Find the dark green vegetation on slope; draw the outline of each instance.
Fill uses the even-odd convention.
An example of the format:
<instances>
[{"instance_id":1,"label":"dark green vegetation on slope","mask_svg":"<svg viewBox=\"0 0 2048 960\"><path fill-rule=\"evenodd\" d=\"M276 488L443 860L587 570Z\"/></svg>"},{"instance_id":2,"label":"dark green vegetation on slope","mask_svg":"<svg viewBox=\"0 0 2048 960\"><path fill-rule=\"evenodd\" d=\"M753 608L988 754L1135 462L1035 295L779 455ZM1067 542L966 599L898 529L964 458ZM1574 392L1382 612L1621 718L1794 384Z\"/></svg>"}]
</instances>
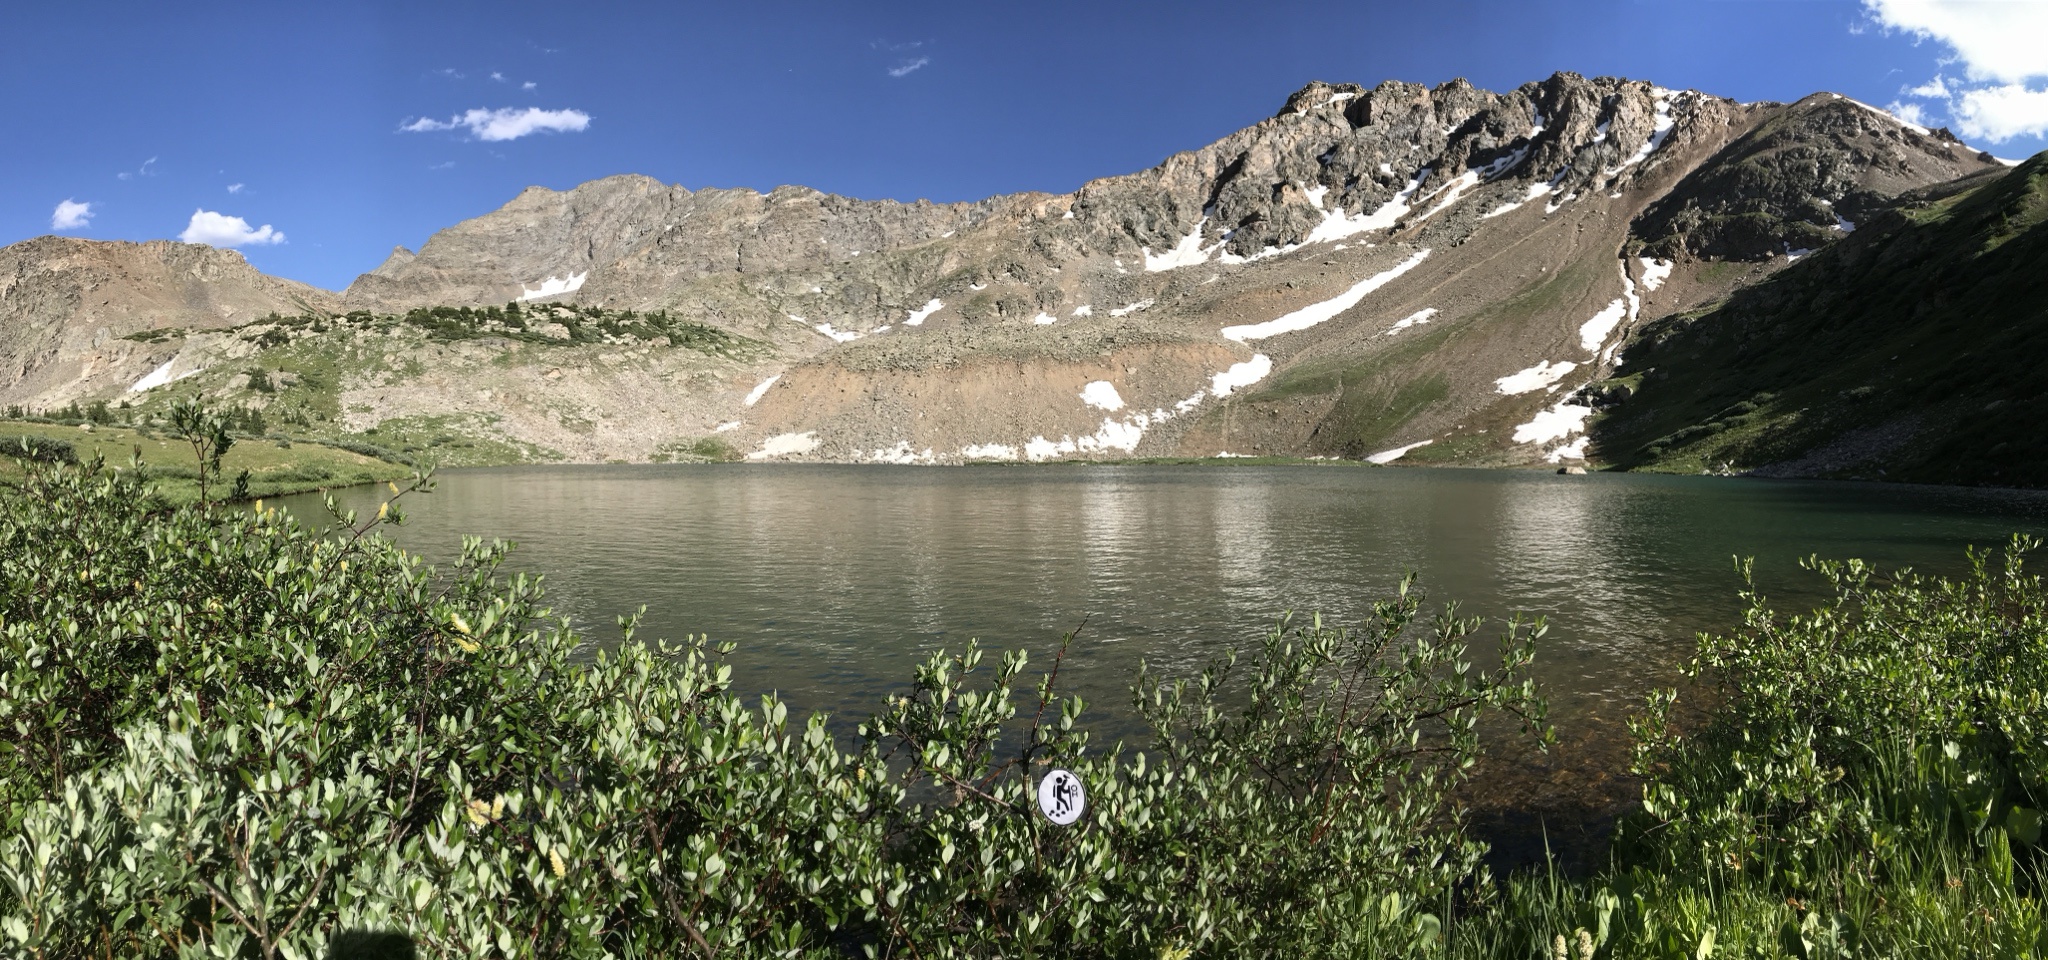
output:
<instances>
[{"instance_id":1,"label":"dark green vegetation on slope","mask_svg":"<svg viewBox=\"0 0 2048 960\"><path fill-rule=\"evenodd\" d=\"M1631 387L1634 395L1593 425L1595 455L1624 468L1658 470L1746 469L1798 460L1807 474L1929 482L2026 486L2048 485L2048 394L2039 389L2048 347L2048 153L1994 179L1976 178L1918 192L1838 242L1711 307L1657 321L1628 348L1616 379Z\"/></svg>"},{"instance_id":2,"label":"dark green vegetation on slope","mask_svg":"<svg viewBox=\"0 0 2048 960\"><path fill-rule=\"evenodd\" d=\"M1476 623L1425 615L1405 588L1356 629L1284 624L1263 644L1185 684L1138 677L1137 703L1156 731L1142 752L1090 742L1080 702L1056 689L1059 657L1032 692L1020 653L989 665L975 648L938 654L851 739L731 691L719 648L699 639L595 653L544 610L538 582L498 574L506 550L471 542L453 569L431 571L362 524L312 528L272 514L156 502L129 474L36 465L0 504L0 934L9 954L37 957L319 956L342 929L402 930L429 956L1448 956L1452 957L2025 956L2042 950L2040 812L2048 766L2048 593L2013 553L1958 583L1879 578L1856 564L1831 569L1841 599L1807 618L1776 618L1757 602L1739 631L1703 641L1696 670L1725 684L1720 709L1683 735L1668 726L1669 696L1655 698L1639 729L1647 805L1625 828L1614 867L1592 878L1486 878L1449 798L1487 730L1517 716L1541 730L1541 701L1525 679L1535 632L1512 628L1499 672L1473 672L1463 654ZM1080 772L1090 789L1088 817L1057 830L1032 814L1032 782L1053 764Z\"/></svg>"}]
</instances>

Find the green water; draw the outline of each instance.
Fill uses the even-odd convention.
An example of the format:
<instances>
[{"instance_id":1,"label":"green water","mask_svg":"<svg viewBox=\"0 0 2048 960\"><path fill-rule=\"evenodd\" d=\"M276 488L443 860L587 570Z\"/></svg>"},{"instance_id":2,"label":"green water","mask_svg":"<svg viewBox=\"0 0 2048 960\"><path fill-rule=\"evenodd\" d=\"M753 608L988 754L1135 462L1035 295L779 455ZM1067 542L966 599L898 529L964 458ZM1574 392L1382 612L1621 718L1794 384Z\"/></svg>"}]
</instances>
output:
<instances>
[{"instance_id":1,"label":"green water","mask_svg":"<svg viewBox=\"0 0 2048 960\"><path fill-rule=\"evenodd\" d=\"M1538 664L1565 745L1550 757L1504 753L1501 803L1523 795L1615 794L1626 715L1652 685L1670 684L1697 631L1732 627L1740 608L1731 557L1754 556L1761 585L1784 610L1811 606L1819 580L1795 566L1808 553L1956 573L1967 545L1998 546L2014 531L2048 534L2048 494L1814 482L1341 467L996 466L951 468L663 465L493 468L443 473L437 493L410 502L400 541L433 559L452 556L465 533L517 541L513 566L545 575L555 607L597 639L616 638L615 616L647 605L643 635L705 634L736 643L735 678L744 691L777 691L795 706L858 719L907 686L913 664L932 650L978 638L994 648L1027 648L1042 665L1064 631L1086 624L1061 677L1085 697L1101 730L1130 733L1126 687L1142 659L1165 671L1188 673L1231 646L1251 643L1286 610L1348 622L1413 569L1431 599L1459 601L1466 615L1543 614L1551 627ZM373 512L382 487L343 494L343 504ZM317 510L317 500L294 499L294 511Z\"/></svg>"}]
</instances>

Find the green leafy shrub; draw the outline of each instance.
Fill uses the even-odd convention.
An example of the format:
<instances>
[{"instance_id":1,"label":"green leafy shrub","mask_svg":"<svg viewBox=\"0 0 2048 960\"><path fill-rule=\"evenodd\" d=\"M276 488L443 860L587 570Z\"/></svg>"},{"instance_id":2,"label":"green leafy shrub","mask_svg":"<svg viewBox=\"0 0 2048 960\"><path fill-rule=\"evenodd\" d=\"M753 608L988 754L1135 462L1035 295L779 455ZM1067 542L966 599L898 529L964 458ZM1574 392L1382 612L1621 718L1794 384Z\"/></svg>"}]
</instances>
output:
<instances>
[{"instance_id":1,"label":"green leafy shrub","mask_svg":"<svg viewBox=\"0 0 2048 960\"><path fill-rule=\"evenodd\" d=\"M1749 608L1739 632L1704 637L1687 673L1713 685L1712 710L1698 723L1679 724L1675 691L1659 693L1637 725L1636 771L1651 779L1622 855L1642 886L1652 877L1670 890L1799 906L1789 923L1820 916L1823 903L1842 943L1886 956L1938 941L1954 955L2048 948L2039 895L2044 865L2042 811L2048 786L2048 593L2022 560L2037 542L2015 537L1999 564L1974 551L1970 575L1954 580L1902 573L1887 579L1860 561L1807 563L1825 577L1836 595L1809 615L1781 617L1755 591L1748 564L1741 565Z\"/></svg>"},{"instance_id":2,"label":"green leafy shrub","mask_svg":"<svg viewBox=\"0 0 2048 960\"><path fill-rule=\"evenodd\" d=\"M70 441L42 436L26 434L0 438L0 455L42 463L72 464L77 462L75 447Z\"/></svg>"},{"instance_id":3,"label":"green leafy shrub","mask_svg":"<svg viewBox=\"0 0 2048 960\"><path fill-rule=\"evenodd\" d=\"M1157 737L1144 751L1093 745L1081 725L1082 702L1055 689L1059 663L1020 701L1025 655L1012 652L991 668L978 648L937 655L849 741L818 716L797 723L773 696L751 705L735 694L718 645L637 641L595 651L544 609L538 581L498 574L506 548L469 540L451 570L429 569L372 529L400 517L397 497L367 523L316 528L261 510L166 505L133 477L92 466L30 469L19 495L0 497L0 941L9 955L37 957L318 956L347 931L404 931L427 956L977 956L1394 955L1435 950L1453 893L1481 871L1447 793L1471 768L1484 715L1504 712L1539 730L1543 711L1527 676L1536 629L1510 627L1500 671L1474 672L1462 654L1476 621L1423 614L1406 587L1355 629L1283 624L1247 660L1225 659L1191 682L1142 677L1135 690ZM1089 788L1087 816L1067 829L1034 813L1033 784L1053 764L1078 772Z\"/></svg>"}]
</instances>

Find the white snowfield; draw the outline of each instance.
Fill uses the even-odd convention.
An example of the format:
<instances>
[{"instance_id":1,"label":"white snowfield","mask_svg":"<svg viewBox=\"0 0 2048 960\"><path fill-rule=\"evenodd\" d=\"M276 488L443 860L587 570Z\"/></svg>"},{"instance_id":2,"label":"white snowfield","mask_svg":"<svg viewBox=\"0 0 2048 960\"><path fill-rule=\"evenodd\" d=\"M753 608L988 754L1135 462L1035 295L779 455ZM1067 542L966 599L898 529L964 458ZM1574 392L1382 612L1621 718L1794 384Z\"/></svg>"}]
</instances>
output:
<instances>
[{"instance_id":1,"label":"white snowfield","mask_svg":"<svg viewBox=\"0 0 2048 960\"><path fill-rule=\"evenodd\" d=\"M1251 385L1263 379L1271 373L1272 365L1270 358L1263 354L1254 354L1252 359L1234 364L1226 370L1213 376L1210 391L1211 395L1220 398L1228 396L1237 389Z\"/></svg>"},{"instance_id":2,"label":"white snowfield","mask_svg":"<svg viewBox=\"0 0 2048 960\"><path fill-rule=\"evenodd\" d=\"M1397 322L1388 329L1387 333L1391 335L1404 329L1428 323L1433 316L1440 312L1436 307L1423 309Z\"/></svg>"},{"instance_id":3,"label":"white snowfield","mask_svg":"<svg viewBox=\"0 0 2048 960\"><path fill-rule=\"evenodd\" d=\"M1123 408L1125 403L1112 382L1099 380L1088 383L1079 394L1080 399L1087 405L1114 412Z\"/></svg>"},{"instance_id":4,"label":"white snowfield","mask_svg":"<svg viewBox=\"0 0 2048 960\"><path fill-rule=\"evenodd\" d=\"M1546 456L1546 460L1551 463L1559 463L1565 459L1586 460L1586 448L1590 437L1582 434L1577 439L1570 443L1551 450Z\"/></svg>"},{"instance_id":5,"label":"white snowfield","mask_svg":"<svg viewBox=\"0 0 2048 960\"><path fill-rule=\"evenodd\" d=\"M1150 308L1156 303L1155 299L1148 298L1119 308L1112 309L1109 314L1113 317L1121 317Z\"/></svg>"},{"instance_id":6,"label":"white snowfield","mask_svg":"<svg viewBox=\"0 0 2048 960\"><path fill-rule=\"evenodd\" d=\"M1427 439L1416 443L1372 454L1366 457L1367 462L1383 465L1401 459L1414 450L1432 444L1435 439Z\"/></svg>"},{"instance_id":7,"label":"white snowfield","mask_svg":"<svg viewBox=\"0 0 2048 960\"><path fill-rule=\"evenodd\" d=\"M1658 290L1671 274L1676 262L1649 258L1639 258L1639 263L1642 269L1644 289L1651 292Z\"/></svg>"},{"instance_id":8,"label":"white snowfield","mask_svg":"<svg viewBox=\"0 0 2048 960\"><path fill-rule=\"evenodd\" d=\"M808 431L801 433L787 433L768 438L759 449L748 454L746 458L755 460L788 455L808 453L818 449L820 443L815 436L815 432Z\"/></svg>"},{"instance_id":9,"label":"white snowfield","mask_svg":"<svg viewBox=\"0 0 2048 960\"><path fill-rule=\"evenodd\" d=\"M555 296L576 291L583 285L588 275L588 271L582 273L568 273L565 278L550 276L539 282L536 289L528 288L525 284L521 284L522 293L515 299L520 302Z\"/></svg>"},{"instance_id":10,"label":"white snowfield","mask_svg":"<svg viewBox=\"0 0 2048 960\"><path fill-rule=\"evenodd\" d=\"M1204 250L1201 243L1207 220L1206 215L1196 225L1190 233L1180 239L1174 248L1157 255L1153 254L1149 247L1140 247L1144 259L1144 269L1149 272L1161 272L1207 262L1214 248Z\"/></svg>"},{"instance_id":11,"label":"white snowfield","mask_svg":"<svg viewBox=\"0 0 2048 960\"><path fill-rule=\"evenodd\" d=\"M1652 134L1640 149L1617 166L1606 171L1610 177L1647 159L1665 142L1675 125L1675 121L1670 112L1671 102L1666 96L1656 101Z\"/></svg>"},{"instance_id":12,"label":"white snowfield","mask_svg":"<svg viewBox=\"0 0 2048 960\"><path fill-rule=\"evenodd\" d=\"M1273 367L1270 358L1260 353L1212 376L1210 387L1175 403L1172 410L1129 411L1122 419L1104 418L1094 433L1078 437L1067 434L1054 441L1040 433L1023 444L1022 448L999 442L964 445L957 454L963 460L1027 460L1038 462L1073 454L1083 454L1113 450L1133 453L1148 429L1195 410L1211 397L1224 397L1269 375ZM1093 406L1114 411L1125 408L1125 401L1106 380L1089 383L1080 397ZM1105 405L1113 399L1116 406Z\"/></svg>"},{"instance_id":13,"label":"white snowfield","mask_svg":"<svg viewBox=\"0 0 2048 960\"><path fill-rule=\"evenodd\" d=\"M1362 302L1366 296L1420 265L1432 252L1428 249L1422 249L1398 265L1364 280L1332 299L1309 305L1272 320L1256 324L1226 326L1220 332L1224 338L1240 342L1259 340L1310 328L1333 318Z\"/></svg>"},{"instance_id":14,"label":"white snowfield","mask_svg":"<svg viewBox=\"0 0 2048 960\"><path fill-rule=\"evenodd\" d=\"M1561 401L1555 406L1539 411L1531 421L1517 426L1512 437L1513 442L1520 444L1546 443L1564 439L1569 436L1583 432L1585 422L1594 410L1589 406L1573 404L1568 401Z\"/></svg>"},{"instance_id":15,"label":"white snowfield","mask_svg":"<svg viewBox=\"0 0 2048 960\"><path fill-rule=\"evenodd\" d=\"M935 462L934 452L929 448L920 452L913 452L909 440L901 440L893 447L874 450L868 458L869 462L907 465L912 464L929 464Z\"/></svg>"},{"instance_id":16,"label":"white snowfield","mask_svg":"<svg viewBox=\"0 0 2048 960\"><path fill-rule=\"evenodd\" d=\"M1554 364L1546 359L1533 366L1496 380L1497 392L1510 396L1552 388L1579 365L1571 361L1560 361Z\"/></svg>"},{"instance_id":17,"label":"white snowfield","mask_svg":"<svg viewBox=\"0 0 2048 960\"><path fill-rule=\"evenodd\" d=\"M1371 231L1391 229L1412 210L1408 202L1432 172L1426 166L1396 194L1374 211L1351 215L1339 206L1325 206L1324 199L1331 188L1321 184L1299 188L1315 209L1323 211L1325 217L1301 242L1282 246L1268 246L1249 256L1239 256L1224 249L1229 234L1206 248L1201 245L1207 221L1206 216L1170 250L1154 254L1149 247L1141 247L1146 271L1159 272L1206 263L1213 259L1228 265L1237 265L1291 253L1309 245L1342 240ZM1381 164L1382 173L1393 173L1391 165Z\"/></svg>"},{"instance_id":18,"label":"white snowfield","mask_svg":"<svg viewBox=\"0 0 2048 960\"><path fill-rule=\"evenodd\" d=\"M938 299L934 298L926 303L923 307L911 311L903 323L908 326L920 326L932 315L944 307L943 303Z\"/></svg>"},{"instance_id":19,"label":"white snowfield","mask_svg":"<svg viewBox=\"0 0 2048 960\"><path fill-rule=\"evenodd\" d=\"M127 392L141 392L170 383L175 379L171 375L171 371L176 358L174 357L153 370L130 386ZM198 371L190 371L187 376Z\"/></svg>"},{"instance_id":20,"label":"white snowfield","mask_svg":"<svg viewBox=\"0 0 2048 960\"><path fill-rule=\"evenodd\" d=\"M963 447L960 452L961 458L972 460L1017 460L1020 454L1017 447L1000 444L979 444Z\"/></svg>"},{"instance_id":21,"label":"white snowfield","mask_svg":"<svg viewBox=\"0 0 2048 960\"><path fill-rule=\"evenodd\" d=\"M1582 325L1579 332L1581 345L1588 353L1597 353L1607 338L1622 322L1628 315L1628 301L1624 298L1614 300Z\"/></svg>"},{"instance_id":22,"label":"white snowfield","mask_svg":"<svg viewBox=\"0 0 2048 960\"><path fill-rule=\"evenodd\" d=\"M1408 202L1431 172L1429 168L1424 168L1392 197L1377 209L1369 213L1362 212L1356 216L1348 215L1339 207L1325 208L1325 219L1313 229L1302 245L1341 240L1371 231L1391 229L1411 210ZM1324 209L1322 198L1327 189L1319 187L1316 191L1303 191L1318 209ZM1385 172L1392 173L1391 168L1383 164Z\"/></svg>"},{"instance_id":23,"label":"white snowfield","mask_svg":"<svg viewBox=\"0 0 2048 960\"><path fill-rule=\"evenodd\" d=\"M757 385L749 392L743 401L743 407L753 407L782 375L778 374L768 378Z\"/></svg>"},{"instance_id":24,"label":"white snowfield","mask_svg":"<svg viewBox=\"0 0 2048 960\"><path fill-rule=\"evenodd\" d=\"M864 335L854 331L844 331L836 329L830 322L815 325L813 329L837 342L844 343L860 339Z\"/></svg>"},{"instance_id":25,"label":"white snowfield","mask_svg":"<svg viewBox=\"0 0 2048 960\"><path fill-rule=\"evenodd\" d=\"M1033 318L1034 325L1050 325L1056 323L1057 319L1045 312L1041 311Z\"/></svg>"}]
</instances>

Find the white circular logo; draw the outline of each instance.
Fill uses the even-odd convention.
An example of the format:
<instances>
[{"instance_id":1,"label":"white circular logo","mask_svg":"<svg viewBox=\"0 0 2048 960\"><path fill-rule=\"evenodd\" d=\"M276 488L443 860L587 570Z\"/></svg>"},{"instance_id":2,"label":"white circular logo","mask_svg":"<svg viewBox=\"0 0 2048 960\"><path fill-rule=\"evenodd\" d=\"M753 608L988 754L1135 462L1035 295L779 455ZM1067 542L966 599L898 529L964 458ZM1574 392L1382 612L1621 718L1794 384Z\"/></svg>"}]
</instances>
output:
<instances>
[{"instance_id":1,"label":"white circular logo","mask_svg":"<svg viewBox=\"0 0 2048 960\"><path fill-rule=\"evenodd\" d=\"M1062 769L1051 769L1039 782L1037 792L1038 805L1043 815L1054 824L1063 826L1072 824L1081 817L1086 805L1086 795L1080 778L1072 772Z\"/></svg>"}]
</instances>

